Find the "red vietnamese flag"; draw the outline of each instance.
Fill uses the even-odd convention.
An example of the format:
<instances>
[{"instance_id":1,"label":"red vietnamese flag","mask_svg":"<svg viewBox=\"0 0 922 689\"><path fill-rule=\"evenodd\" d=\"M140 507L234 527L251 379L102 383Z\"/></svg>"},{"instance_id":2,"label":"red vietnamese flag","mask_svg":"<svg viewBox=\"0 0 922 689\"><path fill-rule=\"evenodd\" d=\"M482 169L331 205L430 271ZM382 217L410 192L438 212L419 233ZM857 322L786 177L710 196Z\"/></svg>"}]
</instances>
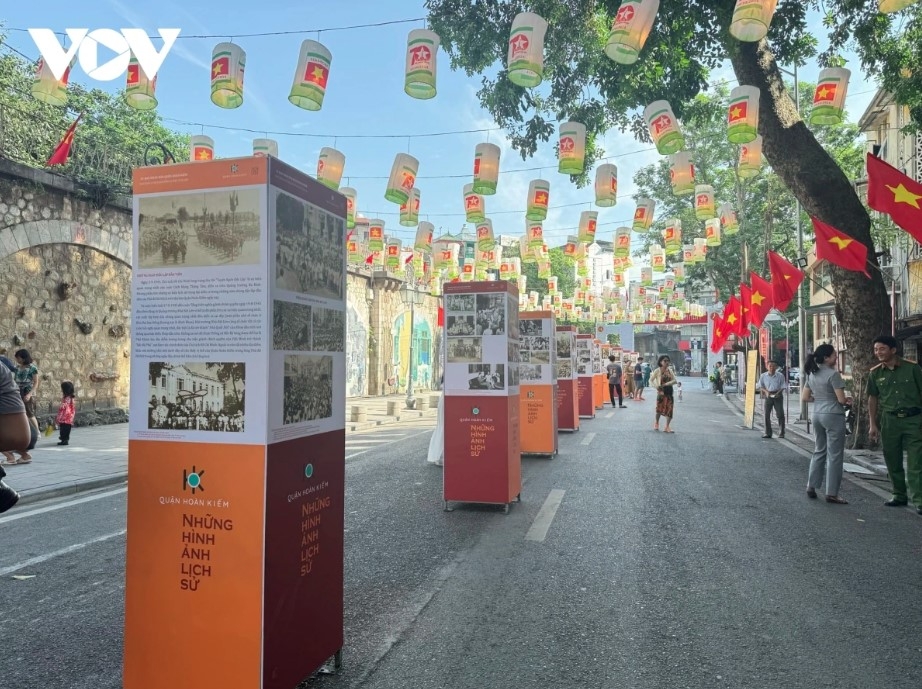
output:
<instances>
[{"instance_id":1,"label":"red vietnamese flag","mask_svg":"<svg viewBox=\"0 0 922 689\"><path fill-rule=\"evenodd\" d=\"M311 61L307 63L304 76L304 81L312 82L322 89L326 89L329 72L329 69L324 65L318 62Z\"/></svg>"},{"instance_id":2,"label":"red vietnamese flag","mask_svg":"<svg viewBox=\"0 0 922 689\"><path fill-rule=\"evenodd\" d=\"M772 286L774 307L780 312L784 312L796 296L797 290L804 278L804 273L778 254L768 250L769 266L772 278Z\"/></svg>"},{"instance_id":3,"label":"red vietnamese flag","mask_svg":"<svg viewBox=\"0 0 922 689\"><path fill-rule=\"evenodd\" d=\"M727 302L722 319L728 334L734 334L740 337L744 337L746 332L746 326L744 325L742 313L742 304L734 294Z\"/></svg>"},{"instance_id":4,"label":"red vietnamese flag","mask_svg":"<svg viewBox=\"0 0 922 689\"><path fill-rule=\"evenodd\" d=\"M134 86L140 84L140 65L136 62L129 63L127 74L127 80L126 82L127 86Z\"/></svg>"},{"instance_id":5,"label":"red vietnamese flag","mask_svg":"<svg viewBox=\"0 0 922 689\"><path fill-rule=\"evenodd\" d=\"M922 243L922 185L875 156L868 154L867 159L868 183L868 204L872 209L889 214L894 222L913 237L918 242Z\"/></svg>"},{"instance_id":6,"label":"red vietnamese flag","mask_svg":"<svg viewBox=\"0 0 922 689\"><path fill-rule=\"evenodd\" d=\"M761 327L765 317L774 306L772 285L754 272L751 272L750 277L751 292L750 299L750 322L757 327Z\"/></svg>"},{"instance_id":7,"label":"red vietnamese flag","mask_svg":"<svg viewBox=\"0 0 922 689\"><path fill-rule=\"evenodd\" d=\"M814 96L814 105L834 102L836 98L838 83L834 81L830 81L828 82L823 82L817 85Z\"/></svg>"},{"instance_id":8,"label":"red vietnamese flag","mask_svg":"<svg viewBox=\"0 0 922 689\"><path fill-rule=\"evenodd\" d=\"M731 104L728 111L728 124L731 124L740 120L744 120L747 116L748 112L748 100L742 100Z\"/></svg>"},{"instance_id":9,"label":"red vietnamese flag","mask_svg":"<svg viewBox=\"0 0 922 689\"><path fill-rule=\"evenodd\" d=\"M710 349L715 354L721 350L727 339L729 333L723 319L715 313L712 315L713 325Z\"/></svg>"},{"instance_id":10,"label":"red vietnamese flag","mask_svg":"<svg viewBox=\"0 0 922 689\"><path fill-rule=\"evenodd\" d=\"M229 75L230 60L230 56L222 56L212 61L212 69L211 73L212 82L216 80L216 79L225 78Z\"/></svg>"},{"instance_id":11,"label":"red vietnamese flag","mask_svg":"<svg viewBox=\"0 0 922 689\"><path fill-rule=\"evenodd\" d=\"M748 329L752 321L751 316L751 288L744 283L740 283L740 300L742 307L742 313L743 321Z\"/></svg>"},{"instance_id":12,"label":"red vietnamese flag","mask_svg":"<svg viewBox=\"0 0 922 689\"><path fill-rule=\"evenodd\" d=\"M66 164L70 151L76 127L82 116L82 112L67 130L64 136L57 145L46 163L47 166L60 165Z\"/></svg>"},{"instance_id":13,"label":"red vietnamese flag","mask_svg":"<svg viewBox=\"0 0 922 689\"><path fill-rule=\"evenodd\" d=\"M869 278L871 278L866 269L868 248L862 243L816 218L811 218L815 231L817 259L826 260L847 270L862 272Z\"/></svg>"}]
</instances>

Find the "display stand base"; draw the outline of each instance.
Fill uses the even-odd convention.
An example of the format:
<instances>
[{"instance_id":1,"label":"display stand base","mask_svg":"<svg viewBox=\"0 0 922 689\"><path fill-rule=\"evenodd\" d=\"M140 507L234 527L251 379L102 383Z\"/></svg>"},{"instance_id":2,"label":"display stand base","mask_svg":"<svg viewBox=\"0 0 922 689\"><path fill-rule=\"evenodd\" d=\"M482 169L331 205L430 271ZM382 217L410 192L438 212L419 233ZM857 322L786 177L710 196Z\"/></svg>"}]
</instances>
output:
<instances>
[{"instance_id":1,"label":"display stand base","mask_svg":"<svg viewBox=\"0 0 922 689\"><path fill-rule=\"evenodd\" d=\"M591 414L593 415L580 415L579 418L582 419L593 419L595 418L595 414Z\"/></svg>"},{"instance_id":2,"label":"display stand base","mask_svg":"<svg viewBox=\"0 0 922 689\"><path fill-rule=\"evenodd\" d=\"M577 428L558 428L558 433L562 432L573 433L577 432L581 429Z\"/></svg>"},{"instance_id":3,"label":"display stand base","mask_svg":"<svg viewBox=\"0 0 922 689\"><path fill-rule=\"evenodd\" d=\"M459 505L463 504L480 505L493 505L502 507L502 512L505 514L509 514L513 502L507 503L491 503L463 501L453 501ZM451 506L451 501L444 501L443 511L448 512L452 512L456 509ZM514 502L521 502L521 494L518 494L515 498Z\"/></svg>"},{"instance_id":4,"label":"display stand base","mask_svg":"<svg viewBox=\"0 0 922 689\"><path fill-rule=\"evenodd\" d=\"M521 455L523 457L529 457L549 459L553 459L557 455L559 451L555 450L555 451L550 453L532 452L522 452Z\"/></svg>"},{"instance_id":5,"label":"display stand base","mask_svg":"<svg viewBox=\"0 0 922 689\"><path fill-rule=\"evenodd\" d=\"M336 675L342 667L342 649L340 649L323 664L318 670L316 674L319 675Z\"/></svg>"}]
</instances>

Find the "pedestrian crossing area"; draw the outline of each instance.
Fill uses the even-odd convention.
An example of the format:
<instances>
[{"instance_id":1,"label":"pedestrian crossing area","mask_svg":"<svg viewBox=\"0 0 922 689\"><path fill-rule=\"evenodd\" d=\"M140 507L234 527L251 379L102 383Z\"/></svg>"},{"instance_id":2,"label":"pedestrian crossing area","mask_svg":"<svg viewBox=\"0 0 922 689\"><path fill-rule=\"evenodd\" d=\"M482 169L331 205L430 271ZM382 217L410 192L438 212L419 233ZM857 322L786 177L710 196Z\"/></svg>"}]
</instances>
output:
<instances>
[{"instance_id":1,"label":"pedestrian crossing area","mask_svg":"<svg viewBox=\"0 0 922 689\"><path fill-rule=\"evenodd\" d=\"M345 456L347 460L404 439L429 432L435 427L435 418L422 418L412 421L403 421L397 426L387 426L361 431L346 433Z\"/></svg>"}]
</instances>

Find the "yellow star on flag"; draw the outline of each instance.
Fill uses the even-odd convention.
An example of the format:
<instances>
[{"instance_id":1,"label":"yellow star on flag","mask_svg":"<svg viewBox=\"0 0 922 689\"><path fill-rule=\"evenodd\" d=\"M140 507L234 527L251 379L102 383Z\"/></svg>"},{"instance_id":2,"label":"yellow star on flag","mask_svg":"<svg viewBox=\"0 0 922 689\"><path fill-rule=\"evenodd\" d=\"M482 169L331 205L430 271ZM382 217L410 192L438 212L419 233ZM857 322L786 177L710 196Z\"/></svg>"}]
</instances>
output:
<instances>
[{"instance_id":1,"label":"yellow star on flag","mask_svg":"<svg viewBox=\"0 0 922 689\"><path fill-rule=\"evenodd\" d=\"M735 323L737 319L735 315L731 313L727 318L726 321L732 325Z\"/></svg>"},{"instance_id":2,"label":"yellow star on flag","mask_svg":"<svg viewBox=\"0 0 922 689\"><path fill-rule=\"evenodd\" d=\"M324 75L324 71L321 67L317 66L312 71L312 75L314 79L318 82L322 80Z\"/></svg>"},{"instance_id":3,"label":"yellow star on flag","mask_svg":"<svg viewBox=\"0 0 922 689\"><path fill-rule=\"evenodd\" d=\"M213 76L217 76L221 74L222 72L222 64L219 62L214 64L213 71Z\"/></svg>"},{"instance_id":4,"label":"yellow star on flag","mask_svg":"<svg viewBox=\"0 0 922 689\"><path fill-rule=\"evenodd\" d=\"M741 109L738 107L734 107L731 111L732 118L735 119L739 118L741 114Z\"/></svg>"},{"instance_id":5,"label":"yellow star on flag","mask_svg":"<svg viewBox=\"0 0 922 689\"><path fill-rule=\"evenodd\" d=\"M887 185L887 187L894 195L894 202L901 203L905 203L917 209L920 209L919 200L922 199L922 195L918 195L911 192L901 183L896 187L894 187Z\"/></svg>"},{"instance_id":6,"label":"yellow star on flag","mask_svg":"<svg viewBox=\"0 0 922 689\"><path fill-rule=\"evenodd\" d=\"M818 94L821 99L825 99L826 98L828 94L828 89L827 91L826 87L822 87L818 92Z\"/></svg>"},{"instance_id":7,"label":"yellow star on flag","mask_svg":"<svg viewBox=\"0 0 922 689\"><path fill-rule=\"evenodd\" d=\"M843 250L851 244L855 240L848 238L842 236L836 235L829 240L830 244L834 244L841 250Z\"/></svg>"},{"instance_id":8,"label":"yellow star on flag","mask_svg":"<svg viewBox=\"0 0 922 689\"><path fill-rule=\"evenodd\" d=\"M760 292L756 290L752 294L750 300L752 304L757 306L761 306L765 298Z\"/></svg>"}]
</instances>

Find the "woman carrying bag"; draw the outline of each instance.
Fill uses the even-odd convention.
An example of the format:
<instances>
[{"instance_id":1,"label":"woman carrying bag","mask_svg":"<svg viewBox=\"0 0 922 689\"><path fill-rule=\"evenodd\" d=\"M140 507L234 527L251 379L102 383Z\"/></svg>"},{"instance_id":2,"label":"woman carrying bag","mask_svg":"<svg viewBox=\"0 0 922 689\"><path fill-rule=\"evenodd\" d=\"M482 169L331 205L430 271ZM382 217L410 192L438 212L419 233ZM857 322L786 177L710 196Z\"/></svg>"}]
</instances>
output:
<instances>
[{"instance_id":1,"label":"woman carrying bag","mask_svg":"<svg viewBox=\"0 0 922 689\"><path fill-rule=\"evenodd\" d=\"M835 504L848 504L846 500L838 495L843 473L844 451L846 434L844 405L846 404L845 383L836 368L837 353L831 344L822 344L817 347L813 354L808 355L804 368L806 375L801 400L814 403L812 419L815 439L815 447L809 467L806 495L812 499L817 498L816 490L822 486L824 474L826 479L826 501Z\"/></svg>"}]
</instances>

